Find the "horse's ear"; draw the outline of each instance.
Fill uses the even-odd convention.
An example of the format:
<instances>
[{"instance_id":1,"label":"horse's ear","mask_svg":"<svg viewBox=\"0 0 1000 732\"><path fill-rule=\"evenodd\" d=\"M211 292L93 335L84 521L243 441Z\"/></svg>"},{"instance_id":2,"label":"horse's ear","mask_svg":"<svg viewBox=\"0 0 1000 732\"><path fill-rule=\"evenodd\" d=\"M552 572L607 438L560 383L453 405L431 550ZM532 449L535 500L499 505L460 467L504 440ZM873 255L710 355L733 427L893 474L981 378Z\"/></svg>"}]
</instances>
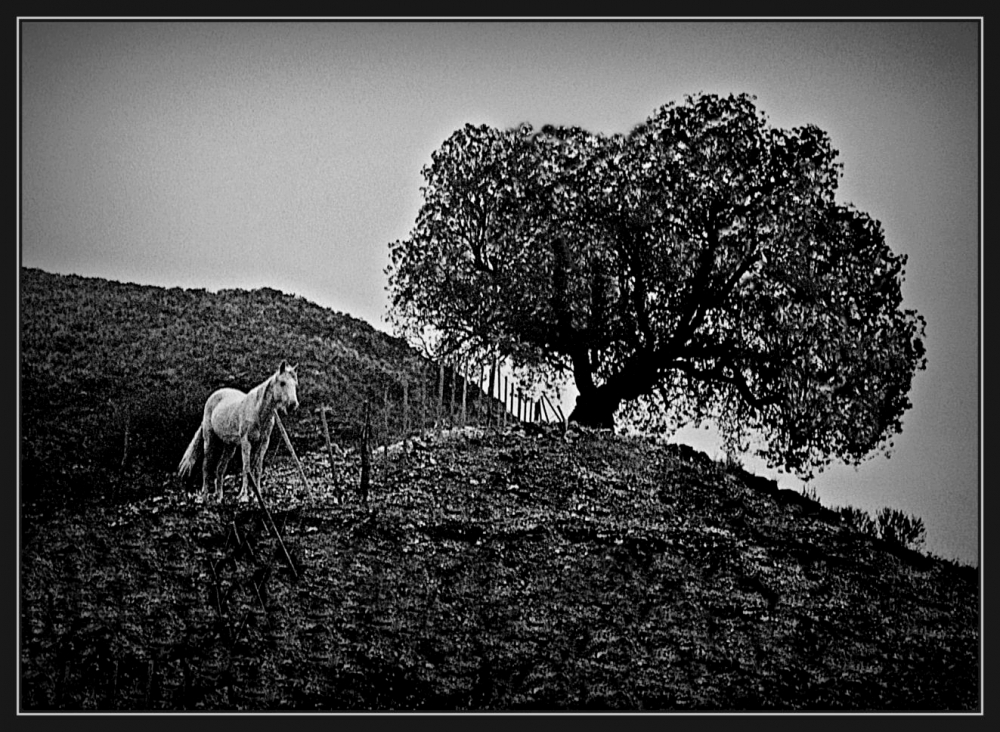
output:
<instances>
[{"instance_id":1,"label":"horse's ear","mask_svg":"<svg viewBox=\"0 0 1000 732\"><path fill-rule=\"evenodd\" d=\"M286 360L282 360L280 364L278 369L279 373L284 373L287 369L287 365Z\"/></svg>"}]
</instances>

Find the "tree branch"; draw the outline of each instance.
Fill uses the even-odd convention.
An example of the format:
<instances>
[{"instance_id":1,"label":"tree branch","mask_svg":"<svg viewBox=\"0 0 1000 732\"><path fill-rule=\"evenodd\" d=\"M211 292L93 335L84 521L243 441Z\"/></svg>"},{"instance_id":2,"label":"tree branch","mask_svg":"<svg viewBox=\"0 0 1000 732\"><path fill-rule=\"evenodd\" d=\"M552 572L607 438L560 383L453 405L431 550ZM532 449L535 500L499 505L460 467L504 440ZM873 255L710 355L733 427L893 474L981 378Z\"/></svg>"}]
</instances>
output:
<instances>
[{"instance_id":1,"label":"tree branch","mask_svg":"<svg viewBox=\"0 0 1000 732\"><path fill-rule=\"evenodd\" d=\"M717 365L711 369L707 370L699 369L688 361L674 362L673 367L699 380L707 382L723 383L735 387L745 402L757 412L769 405L780 402L781 396L773 393L760 397L753 393L741 371L732 368L732 375L727 375L722 364Z\"/></svg>"}]
</instances>

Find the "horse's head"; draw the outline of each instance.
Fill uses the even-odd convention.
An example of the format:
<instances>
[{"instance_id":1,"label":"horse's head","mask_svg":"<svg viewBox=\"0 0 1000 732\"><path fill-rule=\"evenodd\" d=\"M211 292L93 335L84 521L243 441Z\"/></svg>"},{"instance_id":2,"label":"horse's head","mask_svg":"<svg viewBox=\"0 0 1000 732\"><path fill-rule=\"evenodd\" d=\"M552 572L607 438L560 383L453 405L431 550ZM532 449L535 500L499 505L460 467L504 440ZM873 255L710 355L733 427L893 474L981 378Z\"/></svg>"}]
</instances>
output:
<instances>
[{"instance_id":1,"label":"horse's head","mask_svg":"<svg viewBox=\"0 0 1000 732\"><path fill-rule=\"evenodd\" d=\"M274 376L273 384L274 396L278 407L285 410L290 409L294 410L298 408L297 389L298 381L296 371L297 366L290 366L283 360Z\"/></svg>"}]
</instances>

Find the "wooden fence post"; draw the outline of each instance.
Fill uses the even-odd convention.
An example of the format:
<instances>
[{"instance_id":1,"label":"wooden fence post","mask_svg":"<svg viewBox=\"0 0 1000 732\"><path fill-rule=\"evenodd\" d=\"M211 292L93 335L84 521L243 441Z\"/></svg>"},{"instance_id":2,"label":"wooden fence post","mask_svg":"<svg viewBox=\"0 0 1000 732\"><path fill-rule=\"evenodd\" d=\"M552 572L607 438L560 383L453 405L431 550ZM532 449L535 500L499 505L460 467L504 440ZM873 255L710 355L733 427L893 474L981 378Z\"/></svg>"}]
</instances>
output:
<instances>
[{"instance_id":1,"label":"wooden fence post","mask_svg":"<svg viewBox=\"0 0 1000 732\"><path fill-rule=\"evenodd\" d=\"M553 403L543 392L542 396L548 404L553 413L554 417L557 417L559 422L565 422L565 418L562 411L560 406Z\"/></svg>"},{"instance_id":2,"label":"wooden fence post","mask_svg":"<svg viewBox=\"0 0 1000 732\"><path fill-rule=\"evenodd\" d=\"M320 409L322 423L326 445L327 446L330 463L331 475L335 480L336 476L334 462L334 455L326 417L326 408L324 404Z\"/></svg>"},{"instance_id":3,"label":"wooden fence post","mask_svg":"<svg viewBox=\"0 0 1000 732\"><path fill-rule=\"evenodd\" d=\"M483 404L481 396L485 394L486 370L485 363L481 363L478 384L480 391L479 395L477 397L477 403L478 407L476 411L477 417L477 422L479 426L483 426ZM487 399L487 405L489 400Z\"/></svg>"},{"instance_id":4,"label":"wooden fence post","mask_svg":"<svg viewBox=\"0 0 1000 732\"><path fill-rule=\"evenodd\" d=\"M387 384L384 388L383 409L383 428L382 432L383 458L383 468L387 467L388 459L389 431L389 388Z\"/></svg>"},{"instance_id":5,"label":"wooden fence post","mask_svg":"<svg viewBox=\"0 0 1000 732\"><path fill-rule=\"evenodd\" d=\"M510 391L510 406L511 404L510 412L514 427L517 427L518 415L517 411L518 407L517 392L517 385L512 377L509 383Z\"/></svg>"},{"instance_id":6,"label":"wooden fence post","mask_svg":"<svg viewBox=\"0 0 1000 732\"><path fill-rule=\"evenodd\" d=\"M502 429L506 429L507 421L508 379L505 374L503 377L502 400L503 407L502 410Z\"/></svg>"},{"instance_id":7,"label":"wooden fence post","mask_svg":"<svg viewBox=\"0 0 1000 732\"><path fill-rule=\"evenodd\" d=\"M364 424L361 431L361 460L360 493L363 502L367 504L370 485L371 464L370 447L371 426L370 421L370 402L366 399L364 410Z\"/></svg>"},{"instance_id":8,"label":"wooden fence post","mask_svg":"<svg viewBox=\"0 0 1000 732\"><path fill-rule=\"evenodd\" d=\"M289 436L285 428L277 411L274 411L275 420L280 432L297 468L303 483L307 491L311 493L312 490L301 463L297 457Z\"/></svg>"},{"instance_id":9,"label":"wooden fence post","mask_svg":"<svg viewBox=\"0 0 1000 732\"><path fill-rule=\"evenodd\" d=\"M455 424L456 404L456 364L453 363L450 369L451 378L450 391L450 404L448 416L448 423L450 428L454 428Z\"/></svg>"},{"instance_id":10,"label":"wooden fence post","mask_svg":"<svg viewBox=\"0 0 1000 732\"><path fill-rule=\"evenodd\" d=\"M298 579L298 573L279 532L276 526L260 491L260 488L254 475L250 470L247 474L254 492L273 532L282 550L295 578Z\"/></svg>"},{"instance_id":11,"label":"wooden fence post","mask_svg":"<svg viewBox=\"0 0 1000 732\"><path fill-rule=\"evenodd\" d=\"M510 414L513 422L512 426L516 428L518 420L517 408L518 410L517 391L517 386L512 376L509 383L510 407Z\"/></svg>"},{"instance_id":12,"label":"wooden fence post","mask_svg":"<svg viewBox=\"0 0 1000 732\"><path fill-rule=\"evenodd\" d=\"M466 425L467 417L467 384L468 382L467 373L463 373L462 377L461 406L461 415L460 426L464 429ZM463 372L467 370L468 367L466 363L463 367Z\"/></svg>"},{"instance_id":13,"label":"wooden fence post","mask_svg":"<svg viewBox=\"0 0 1000 732\"><path fill-rule=\"evenodd\" d=\"M540 396L540 401L542 408L544 417L546 421L554 421L554 412L550 418L550 410L547 405L548 400L544 392Z\"/></svg>"},{"instance_id":14,"label":"wooden fence post","mask_svg":"<svg viewBox=\"0 0 1000 732\"><path fill-rule=\"evenodd\" d=\"M489 375L489 385L487 405L487 420L488 424L491 429L495 426L493 421L494 413L494 403L496 391L495 386L497 367L497 360L495 356L492 360Z\"/></svg>"},{"instance_id":15,"label":"wooden fence post","mask_svg":"<svg viewBox=\"0 0 1000 732\"><path fill-rule=\"evenodd\" d=\"M426 395L427 391L426 386L426 364L422 362L421 364L420 381L420 429L419 434L422 440L424 435L424 431L426 427Z\"/></svg>"},{"instance_id":16,"label":"wooden fence post","mask_svg":"<svg viewBox=\"0 0 1000 732\"><path fill-rule=\"evenodd\" d=\"M410 429L408 399L408 378L404 375L402 384L403 388L403 449L404 459L408 456L407 445Z\"/></svg>"},{"instance_id":17,"label":"wooden fence post","mask_svg":"<svg viewBox=\"0 0 1000 732\"><path fill-rule=\"evenodd\" d=\"M444 391L444 366L443 362L439 362L438 395L436 426L439 431L443 428Z\"/></svg>"}]
</instances>

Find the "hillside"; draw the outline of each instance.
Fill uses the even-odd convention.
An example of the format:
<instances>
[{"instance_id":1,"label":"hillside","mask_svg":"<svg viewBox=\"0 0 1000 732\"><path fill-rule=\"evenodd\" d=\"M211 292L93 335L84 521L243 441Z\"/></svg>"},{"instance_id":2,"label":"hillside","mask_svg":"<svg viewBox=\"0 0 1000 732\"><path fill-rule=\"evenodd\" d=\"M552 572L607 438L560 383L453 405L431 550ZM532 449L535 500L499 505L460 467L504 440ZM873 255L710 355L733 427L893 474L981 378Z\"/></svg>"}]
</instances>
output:
<instances>
[{"instance_id":1,"label":"hillside","mask_svg":"<svg viewBox=\"0 0 1000 732\"><path fill-rule=\"evenodd\" d=\"M429 431L405 453L376 454L370 500L358 496L359 456L348 439L330 458L309 408L288 420L310 487L288 461L274 458L265 478L266 495L283 548L260 507L235 504L197 506L172 474L211 384L242 377L254 384L291 350L312 374L309 393L350 415L346 402L380 394L381 378L415 357L401 344L349 318L273 291L209 293L130 286L24 270L22 284L22 443L20 569L20 707L23 711L91 709L167 710L689 710L977 711L980 703L979 572L858 534L816 502L688 448L591 431L529 426L507 431ZM122 410L131 415L134 457L123 464ZM246 335L273 327L285 340ZM253 323L233 336L226 322ZM157 398L135 384L159 386ZM203 335L217 333L215 350Z\"/></svg>"},{"instance_id":2,"label":"hillside","mask_svg":"<svg viewBox=\"0 0 1000 732\"><path fill-rule=\"evenodd\" d=\"M373 405L376 427L383 431L383 407L388 396L389 433L400 431L403 378L416 395L422 372L427 395L436 388L437 372L404 343L351 316L327 310L302 298L267 289L212 292L119 283L96 278L56 275L25 267L21 270L20 325L22 459L23 491L31 498L84 476L117 485L123 477L130 487L151 473L172 472L200 422L206 397L218 387L231 386L247 391L271 375L283 358L298 366L301 410L286 425L296 446L310 450L324 443L319 407L327 407L336 440L338 429L361 426L366 399ZM479 410L478 389L469 389L469 410ZM448 395L451 391L455 376L449 369L444 378Z\"/></svg>"}]
</instances>

